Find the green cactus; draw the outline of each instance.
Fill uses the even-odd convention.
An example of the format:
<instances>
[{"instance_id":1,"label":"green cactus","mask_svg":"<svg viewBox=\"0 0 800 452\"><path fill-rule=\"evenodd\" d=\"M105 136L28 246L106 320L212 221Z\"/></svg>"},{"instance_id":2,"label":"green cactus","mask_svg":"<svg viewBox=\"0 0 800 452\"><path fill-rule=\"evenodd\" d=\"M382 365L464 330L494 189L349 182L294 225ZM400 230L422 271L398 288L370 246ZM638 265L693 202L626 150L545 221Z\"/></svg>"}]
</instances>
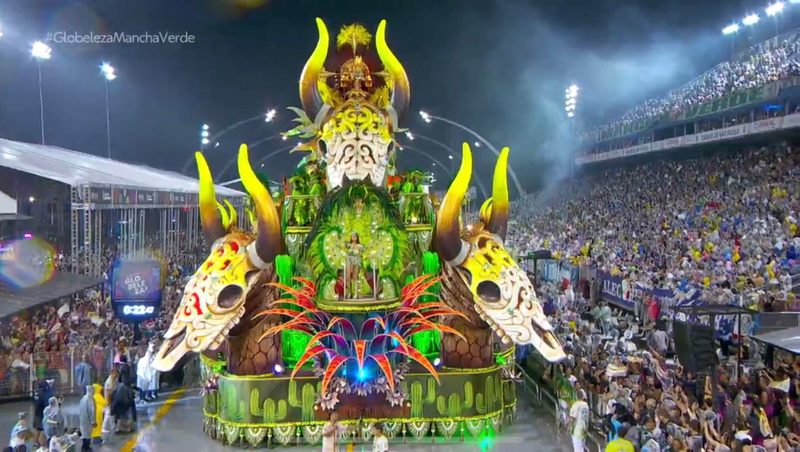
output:
<instances>
[{"instance_id":1,"label":"green cactus","mask_svg":"<svg viewBox=\"0 0 800 452\"><path fill-rule=\"evenodd\" d=\"M240 422L244 421L247 408L246 407L246 403L244 400L240 400L238 404L238 409L233 418L235 421Z\"/></svg>"},{"instance_id":2,"label":"green cactus","mask_svg":"<svg viewBox=\"0 0 800 452\"><path fill-rule=\"evenodd\" d=\"M261 417L263 414L263 410L261 409L260 398L260 393L258 388L253 388L250 393L250 412L252 416L257 417Z\"/></svg>"},{"instance_id":3,"label":"green cactus","mask_svg":"<svg viewBox=\"0 0 800 452\"><path fill-rule=\"evenodd\" d=\"M236 415L237 408L238 402L238 397L235 385L224 385L224 396L223 412L227 413L227 417L230 419L234 419Z\"/></svg>"},{"instance_id":4,"label":"green cactus","mask_svg":"<svg viewBox=\"0 0 800 452\"><path fill-rule=\"evenodd\" d=\"M441 416L447 415L451 417L459 417L463 411L472 409L474 401L477 405L479 399L482 403L483 398L481 394L478 394L478 398L476 400L471 382L466 382L464 385L464 400L462 403L459 394L451 394L448 399L443 396L437 396L436 403L437 410ZM453 405L455 403L459 404L457 408Z\"/></svg>"},{"instance_id":5,"label":"green cactus","mask_svg":"<svg viewBox=\"0 0 800 452\"><path fill-rule=\"evenodd\" d=\"M411 385L411 416L416 418L418 417L422 417L424 405L431 404L437 401L436 394L436 381L432 378L428 378L427 383L427 392L423 398L422 390L422 383L418 381L413 382Z\"/></svg>"},{"instance_id":6,"label":"green cactus","mask_svg":"<svg viewBox=\"0 0 800 452\"><path fill-rule=\"evenodd\" d=\"M284 420L287 414L287 401L281 400L277 403L277 407L272 399L268 398L263 402L263 419L264 423L273 423Z\"/></svg>"},{"instance_id":7,"label":"green cactus","mask_svg":"<svg viewBox=\"0 0 800 452\"><path fill-rule=\"evenodd\" d=\"M480 393L478 393L475 397L475 405L476 409L479 414L485 414L486 412L486 406L484 400L484 395Z\"/></svg>"},{"instance_id":8,"label":"green cactus","mask_svg":"<svg viewBox=\"0 0 800 452\"><path fill-rule=\"evenodd\" d=\"M296 408L300 408L301 404L297 397L297 385L294 379L289 381L288 388L288 402L290 407Z\"/></svg>"},{"instance_id":9,"label":"green cactus","mask_svg":"<svg viewBox=\"0 0 800 452\"><path fill-rule=\"evenodd\" d=\"M464 385L464 398L465 396L464 402L462 406L465 410L471 409L473 405L473 400L474 394L473 387L471 382L467 381Z\"/></svg>"},{"instance_id":10,"label":"green cactus","mask_svg":"<svg viewBox=\"0 0 800 452\"><path fill-rule=\"evenodd\" d=\"M316 401L316 392L315 388L313 384L304 384L302 391L302 414L301 414L303 422L309 422L315 420L314 405Z\"/></svg>"},{"instance_id":11,"label":"green cactus","mask_svg":"<svg viewBox=\"0 0 800 452\"><path fill-rule=\"evenodd\" d=\"M453 418L461 417L462 407L459 395L454 393L449 396L448 404L449 412L449 417Z\"/></svg>"},{"instance_id":12,"label":"green cactus","mask_svg":"<svg viewBox=\"0 0 800 452\"><path fill-rule=\"evenodd\" d=\"M496 399L495 384L493 376L487 376L485 383L485 397L486 407L487 413L495 411L496 407L495 405Z\"/></svg>"}]
</instances>

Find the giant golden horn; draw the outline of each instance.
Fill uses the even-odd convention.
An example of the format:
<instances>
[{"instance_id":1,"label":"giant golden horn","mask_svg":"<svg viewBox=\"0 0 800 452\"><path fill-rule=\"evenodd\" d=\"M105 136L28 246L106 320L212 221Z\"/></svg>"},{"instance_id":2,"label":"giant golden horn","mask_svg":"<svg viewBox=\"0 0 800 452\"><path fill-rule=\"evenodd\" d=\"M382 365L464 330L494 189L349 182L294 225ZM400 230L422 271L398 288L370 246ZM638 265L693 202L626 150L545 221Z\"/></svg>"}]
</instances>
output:
<instances>
[{"instance_id":1,"label":"giant golden horn","mask_svg":"<svg viewBox=\"0 0 800 452\"><path fill-rule=\"evenodd\" d=\"M211 172L206 160L201 152L196 152L195 156L198 169L199 187L199 205L201 222L203 230L209 245L214 242L225 234L225 230L218 210L213 181Z\"/></svg>"},{"instance_id":2,"label":"giant golden horn","mask_svg":"<svg viewBox=\"0 0 800 452\"><path fill-rule=\"evenodd\" d=\"M436 242L437 250L442 258L449 263L457 265L465 260L469 251L469 245L461 239L460 233L459 218L463 201L469 186L472 170L472 157L469 145L465 142L462 147L462 158L460 167L442 202L437 216L436 231Z\"/></svg>"},{"instance_id":3,"label":"giant golden horn","mask_svg":"<svg viewBox=\"0 0 800 452\"><path fill-rule=\"evenodd\" d=\"M242 183L252 198L256 208L258 223L257 229L258 233L256 240L247 247L248 257L255 266L262 269L267 269L282 249L282 241L279 216L277 210L269 192L256 175L249 162L248 149L247 144L242 144L239 149L238 160L238 169Z\"/></svg>"},{"instance_id":4,"label":"giant golden horn","mask_svg":"<svg viewBox=\"0 0 800 452\"><path fill-rule=\"evenodd\" d=\"M327 55L329 44L329 35L326 27L324 23L320 18L316 18L316 22L319 36L318 42L314 50L304 66L299 83L299 91L302 107L313 122L323 103L317 86Z\"/></svg>"},{"instance_id":5,"label":"giant golden horn","mask_svg":"<svg viewBox=\"0 0 800 452\"><path fill-rule=\"evenodd\" d=\"M491 211L487 228L491 232L498 235L504 240L506 236L509 216L509 197L507 176L507 172L509 148L505 146L500 152L495 168L493 178L493 187Z\"/></svg>"},{"instance_id":6,"label":"giant golden horn","mask_svg":"<svg viewBox=\"0 0 800 452\"><path fill-rule=\"evenodd\" d=\"M408 77L405 70L399 60L393 53L387 44L385 36L386 20L382 20L379 24L376 34L375 39L376 50L386 72L391 75L392 85L392 105L398 116L401 116L408 108L410 101L410 85Z\"/></svg>"}]
</instances>

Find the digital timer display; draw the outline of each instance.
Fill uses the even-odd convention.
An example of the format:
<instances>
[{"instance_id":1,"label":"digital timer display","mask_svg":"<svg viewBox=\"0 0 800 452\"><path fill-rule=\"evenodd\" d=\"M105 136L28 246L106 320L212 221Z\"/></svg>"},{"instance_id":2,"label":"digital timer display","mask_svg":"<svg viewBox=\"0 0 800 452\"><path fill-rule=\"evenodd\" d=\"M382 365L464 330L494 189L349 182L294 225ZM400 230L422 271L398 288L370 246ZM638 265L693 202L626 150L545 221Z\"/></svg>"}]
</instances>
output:
<instances>
[{"instance_id":1,"label":"digital timer display","mask_svg":"<svg viewBox=\"0 0 800 452\"><path fill-rule=\"evenodd\" d=\"M138 261L120 260L112 267L111 286L112 304L117 317L129 322L137 322L157 316L161 301L161 266L160 262L153 260Z\"/></svg>"}]
</instances>

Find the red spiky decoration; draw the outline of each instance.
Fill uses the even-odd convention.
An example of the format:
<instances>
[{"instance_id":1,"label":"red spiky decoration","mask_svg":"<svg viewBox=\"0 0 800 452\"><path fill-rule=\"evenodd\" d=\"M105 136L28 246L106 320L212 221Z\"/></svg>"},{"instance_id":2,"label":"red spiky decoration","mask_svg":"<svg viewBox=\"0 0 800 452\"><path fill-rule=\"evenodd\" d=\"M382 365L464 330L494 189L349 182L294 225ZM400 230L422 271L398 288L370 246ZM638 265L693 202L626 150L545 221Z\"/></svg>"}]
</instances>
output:
<instances>
[{"instance_id":1,"label":"red spiky decoration","mask_svg":"<svg viewBox=\"0 0 800 452\"><path fill-rule=\"evenodd\" d=\"M319 309L315 304L316 286L311 280L297 277L293 278L301 287L295 288L279 283L269 283L290 296L273 301L266 310L259 312L254 316L277 315L288 317L287 321L266 331L259 339L287 330L301 331L311 336L304 353L296 364L291 376L295 376L305 363L315 357L322 356L327 363L321 386L322 394L326 394L330 381L339 369L348 362L354 361L360 372L369 361L373 361L386 379L390 389L394 390L394 376L390 354L402 355L419 363L438 381L438 372L426 357L409 343L410 336L417 333L434 330L459 336L463 340L467 340L460 332L433 320L446 316L458 316L468 320L465 315L440 302L418 302L422 296L433 296L426 291L440 280L436 276L422 275L401 289L402 302L399 307L383 316L372 317L363 322L359 331L347 318L331 315Z\"/></svg>"}]
</instances>

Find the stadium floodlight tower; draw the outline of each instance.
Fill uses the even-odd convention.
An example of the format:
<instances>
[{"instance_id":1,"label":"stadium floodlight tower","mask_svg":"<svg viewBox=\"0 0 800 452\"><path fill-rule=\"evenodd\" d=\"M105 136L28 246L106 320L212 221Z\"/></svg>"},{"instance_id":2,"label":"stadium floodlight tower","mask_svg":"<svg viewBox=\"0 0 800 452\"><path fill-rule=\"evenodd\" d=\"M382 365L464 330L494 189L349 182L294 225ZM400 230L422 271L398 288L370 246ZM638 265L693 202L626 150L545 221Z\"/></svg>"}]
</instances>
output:
<instances>
[{"instance_id":1,"label":"stadium floodlight tower","mask_svg":"<svg viewBox=\"0 0 800 452\"><path fill-rule=\"evenodd\" d=\"M565 90L565 110L567 114L567 117L571 119L575 116L577 105L577 100L579 92L579 86L573 84Z\"/></svg>"},{"instance_id":2,"label":"stadium floodlight tower","mask_svg":"<svg viewBox=\"0 0 800 452\"><path fill-rule=\"evenodd\" d=\"M114 67L105 61L100 67L100 69L105 81L105 103L106 109L107 143L107 157L111 159L111 142L110 119L109 87L109 82L114 80L117 78Z\"/></svg>"},{"instance_id":3,"label":"stadium floodlight tower","mask_svg":"<svg viewBox=\"0 0 800 452\"><path fill-rule=\"evenodd\" d=\"M45 145L44 128L43 97L42 78L42 61L48 60L51 58L52 50L50 47L41 41L36 41L32 44L31 51L31 56L37 60L38 80L40 112L41 140L41 144Z\"/></svg>"},{"instance_id":4,"label":"stadium floodlight tower","mask_svg":"<svg viewBox=\"0 0 800 452\"><path fill-rule=\"evenodd\" d=\"M203 148L210 143L209 137L210 135L210 126L206 123L204 123L201 127L200 135L201 137L201 148Z\"/></svg>"},{"instance_id":5,"label":"stadium floodlight tower","mask_svg":"<svg viewBox=\"0 0 800 452\"><path fill-rule=\"evenodd\" d=\"M746 26L752 26L758 23L760 19L759 15L755 13L752 13L748 15L742 20L742 24Z\"/></svg>"}]
</instances>

